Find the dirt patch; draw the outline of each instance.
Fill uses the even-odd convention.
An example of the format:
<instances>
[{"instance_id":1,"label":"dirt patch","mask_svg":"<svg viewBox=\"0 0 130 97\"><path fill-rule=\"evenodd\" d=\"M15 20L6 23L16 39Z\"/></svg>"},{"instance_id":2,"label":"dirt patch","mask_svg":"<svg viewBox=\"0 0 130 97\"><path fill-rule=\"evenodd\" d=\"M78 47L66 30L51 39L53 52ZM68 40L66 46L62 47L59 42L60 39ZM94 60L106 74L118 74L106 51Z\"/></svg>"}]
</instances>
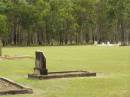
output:
<instances>
[{"instance_id":1,"label":"dirt patch","mask_svg":"<svg viewBox=\"0 0 130 97\"><path fill-rule=\"evenodd\" d=\"M15 56L3 55L5 56L0 56L0 60L11 60L24 59L34 59L34 57L26 55L24 56Z\"/></svg>"},{"instance_id":2,"label":"dirt patch","mask_svg":"<svg viewBox=\"0 0 130 97\"><path fill-rule=\"evenodd\" d=\"M28 88L26 88L16 83L11 81L4 78L0 78L0 95L9 94L21 94L28 93L32 93L32 90Z\"/></svg>"}]
</instances>

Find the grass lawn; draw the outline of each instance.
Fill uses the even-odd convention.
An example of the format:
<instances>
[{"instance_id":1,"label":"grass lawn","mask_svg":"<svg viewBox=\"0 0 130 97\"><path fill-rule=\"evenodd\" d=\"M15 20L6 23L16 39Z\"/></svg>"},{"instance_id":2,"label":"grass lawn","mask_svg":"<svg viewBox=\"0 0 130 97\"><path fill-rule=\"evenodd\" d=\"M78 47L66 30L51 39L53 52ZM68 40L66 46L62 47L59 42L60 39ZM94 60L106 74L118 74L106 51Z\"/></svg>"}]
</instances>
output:
<instances>
[{"instance_id":1,"label":"grass lawn","mask_svg":"<svg viewBox=\"0 0 130 97\"><path fill-rule=\"evenodd\" d=\"M19 47L11 48L3 48L3 54L6 55L29 55L34 57L35 51L36 50L43 50L46 56L47 60L47 66L50 72L51 71L58 71L79 70L84 70L97 72L97 77L83 78L56 79L48 80L31 80L27 78L28 73L32 73L33 71L35 61L32 59L8 60L0 61L0 76L8 78L33 89L34 93L33 94L19 95L15 95L1 96L4 97L130 97L130 47L106 47L86 46L65 46L61 47L25 47L17 48Z\"/></svg>"}]
</instances>

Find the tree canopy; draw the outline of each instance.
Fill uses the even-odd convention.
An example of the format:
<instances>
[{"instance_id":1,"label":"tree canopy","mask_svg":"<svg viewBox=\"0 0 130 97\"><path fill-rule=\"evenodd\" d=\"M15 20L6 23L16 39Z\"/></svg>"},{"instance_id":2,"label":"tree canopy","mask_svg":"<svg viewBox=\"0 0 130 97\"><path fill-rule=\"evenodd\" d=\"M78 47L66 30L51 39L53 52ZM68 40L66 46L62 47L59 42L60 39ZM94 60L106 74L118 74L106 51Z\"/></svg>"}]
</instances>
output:
<instances>
[{"instance_id":1,"label":"tree canopy","mask_svg":"<svg viewBox=\"0 0 130 97\"><path fill-rule=\"evenodd\" d=\"M22 46L37 45L58 45L81 44L93 44L95 40L99 42L99 43L104 42L110 41L112 43L116 43L120 41L122 45L126 45L129 43L130 39L130 1L128 0L0 0L0 38L1 38L4 45L18 45Z\"/></svg>"}]
</instances>

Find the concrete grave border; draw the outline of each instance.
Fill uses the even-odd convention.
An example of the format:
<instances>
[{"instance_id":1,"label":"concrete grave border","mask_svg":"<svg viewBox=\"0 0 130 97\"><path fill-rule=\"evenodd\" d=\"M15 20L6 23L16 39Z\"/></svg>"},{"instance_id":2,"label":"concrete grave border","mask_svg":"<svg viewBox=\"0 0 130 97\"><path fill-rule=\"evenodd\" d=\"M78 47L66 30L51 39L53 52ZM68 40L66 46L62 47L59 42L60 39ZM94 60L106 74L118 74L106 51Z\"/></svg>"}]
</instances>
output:
<instances>
[{"instance_id":1,"label":"concrete grave border","mask_svg":"<svg viewBox=\"0 0 130 97\"><path fill-rule=\"evenodd\" d=\"M13 81L6 78L0 77L0 81L1 80L14 86L20 89L16 90L18 89L14 90L16 89L12 90L10 90L0 91L0 95L14 94L26 94L24 93L32 94L33 92L33 90L29 88L23 86Z\"/></svg>"},{"instance_id":2,"label":"concrete grave border","mask_svg":"<svg viewBox=\"0 0 130 97\"><path fill-rule=\"evenodd\" d=\"M32 79L36 79L43 80L49 79L62 78L66 78L79 77L90 77L94 76L92 77L96 76L96 73L92 72L82 71L64 71L62 72L50 72L46 75L42 75L32 74L28 74L28 78Z\"/></svg>"}]
</instances>

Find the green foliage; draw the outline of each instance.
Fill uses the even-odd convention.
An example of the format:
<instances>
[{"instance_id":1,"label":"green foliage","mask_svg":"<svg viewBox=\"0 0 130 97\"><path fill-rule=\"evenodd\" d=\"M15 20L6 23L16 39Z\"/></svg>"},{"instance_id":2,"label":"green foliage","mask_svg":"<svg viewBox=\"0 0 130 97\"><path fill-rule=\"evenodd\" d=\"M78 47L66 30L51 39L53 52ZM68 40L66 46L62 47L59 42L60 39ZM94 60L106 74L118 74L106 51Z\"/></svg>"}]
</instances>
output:
<instances>
[{"instance_id":1,"label":"green foliage","mask_svg":"<svg viewBox=\"0 0 130 97\"><path fill-rule=\"evenodd\" d=\"M3 46L2 42L2 38L7 38L4 36L7 36L7 30L8 32L7 25L7 17L3 15L0 15L0 57L2 54L2 46Z\"/></svg>"},{"instance_id":2,"label":"green foliage","mask_svg":"<svg viewBox=\"0 0 130 97\"><path fill-rule=\"evenodd\" d=\"M129 24L130 18L130 1L128 0L1 0L0 3L0 14L6 17L7 17L6 21L8 25L6 29L8 29L9 34L6 34L8 38L4 40L7 44L24 45L54 45L75 44L83 44L92 43L95 41L102 42L111 41L112 43L116 43L120 41L126 44L130 39L130 34L129 36L130 30L130 22ZM0 25L2 29L4 25ZM22 40L25 39L24 41Z\"/></svg>"},{"instance_id":3,"label":"green foliage","mask_svg":"<svg viewBox=\"0 0 130 97\"><path fill-rule=\"evenodd\" d=\"M1 39L3 34L4 36L6 32L7 34L7 17L4 15L0 15L0 37Z\"/></svg>"}]
</instances>

